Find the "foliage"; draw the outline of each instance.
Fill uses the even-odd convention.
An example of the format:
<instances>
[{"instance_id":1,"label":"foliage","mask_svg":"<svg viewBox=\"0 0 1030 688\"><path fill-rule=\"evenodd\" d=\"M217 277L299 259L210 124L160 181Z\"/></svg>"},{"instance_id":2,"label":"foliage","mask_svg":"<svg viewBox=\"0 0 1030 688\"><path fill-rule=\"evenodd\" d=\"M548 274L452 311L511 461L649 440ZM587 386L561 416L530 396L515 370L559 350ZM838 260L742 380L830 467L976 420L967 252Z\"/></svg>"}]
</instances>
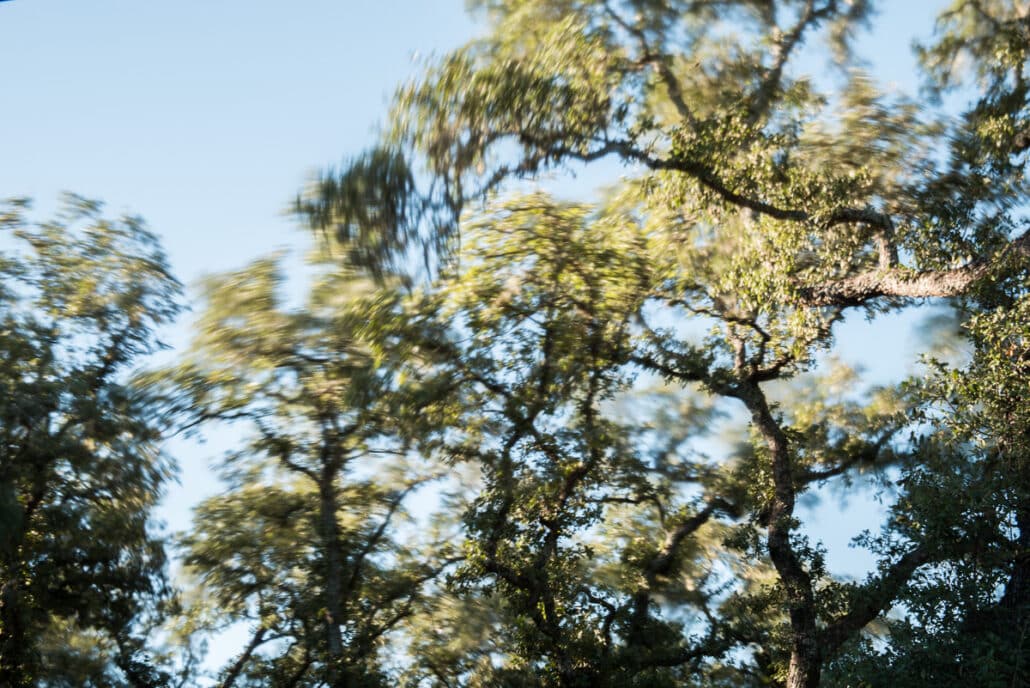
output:
<instances>
[{"instance_id":1,"label":"foliage","mask_svg":"<svg viewBox=\"0 0 1030 688\"><path fill-rule=\"evenodd\" d=\"M382 353L389 342L380 337L381 322L387 322L396 298L386 289L377 293L359 272L325 271L317 277L305 309L291 310L282 303L280 270L275 259L262 259L240 272L209 280L205 286L206 309L200 319L193 354L179 366L150 376L165 389L166 410L191 425L221 421L246 426L248 435L223 464L228 490L203 502L196 508L194 529L182 539L186 569L205 593L193 613L195 633L246 622L252 641L220 675L221 685L388 685L380 652L388 633L420 606L423 588L450 563L444 543L406 544L397 529L406 501L439 472L427 464L409 461L403 430L394 423L390 401L394 376Z\"/></svg>"},{"instance_id":2,"label":"foliage","mask_svg":"<svg viewBox=\"0 0 1030 688\"><path fill-rule=\"evenodd\" d=\"M165 552L149 515L171 470L168 461L159 451L160 428L146 395L127 378L133 364L156 348L152 331L177 313L178 287L155 240L138 218L103 219L99 204L70 196L56 220L35 224L29 218L27 201L9 201L0 215L6 250L0 258L0 433L0 675L0 684L15 685L157 686L164 680L146 643L149 630L160 623L171 598L165 578Z\"/></svg>"},{"instance_id":3,"label":"foliage","mask_svg":"<svg viewBox=\"0 0 1030 688\"><path fill-rule=\"evenodd\" d=\"M301 192L294 209L319 233L306 303L286 306L282 270L275 256L206 282L194 346L177 365L141 378L184 430L231 424L241 435L221 466L226 490L200 504L180 546L193 594L180 622L188 642L243 624L250 639L216 677L220 685L466 687L1024 685L1030 664L1028 325L1030 321L1026 56L1029 15L1021 2L960 0L943 13L934 42L919 48L927 84L923 101L886 91L860 69L854 36L873 21L874 5L863 0L485 0L472 4L490 27L484 36L428 63L419 78L399 89L382 140ZM71 254L46 227L28 239L44 259L33 267L9 261L8 302L40 294L25 316L11 310L9 385L43 385L19 402L27 408L48 398L88 433L135 416L91 382L97 354L125 358L144 349L145 327L169 316L162 263L111 248L108 228ZM18 632L63 665L52 638L69 623L104 639L67 648L100 673L139 666L142 599L153 600L159 551L153 544L127 597L75 600L77 614L37 601L4 607L4 634ZM842 322L927 307L931 298L950 308L969 356L948 362L927 357L921 375L878 388L837 358ZM123 437L135 438L113 475L137 499L106 534L134 553L152 545L144 525L164 464L139 461L148 426L128 423L59 453L97 468ZM810 530L811 500L865 492L885 503L882 527L856 540L875 562L864 578L835 575ZM35 459L11 480L4 591L17 591L28 565L57 581L60 545L26 560L23 553L84 519L59 500L50 523L21 528L34 513ZM625 175L605 191L574 202L531 186L607 161L621 163ZM28 677L33 659L5 639L3 662ZM72 470L52 461L47 483L71 486ZM12 411L8 444L22 452L21 413ZM959 117L940 103L954 95L969 101ZM97 510L103 486L91 488L82 508Z\"/></svg>"},{"instance_id":4,"label":"foliage","mask_svg":"<svg viewBox=\"0 0 1030 688\"><path fill-rule=\"evenodd\" d=\"M481 467L483 487L466 512L466 561L455 579L456 593L496 601L505 651L479 649L491 662L424 675L426 685L692 685L770 683L794 687L852 681L842 668L878 652L862 632L899 603L905 618L888 622L887 665L916 683L933 679L920 651L998 676L1021 677L1019 635L996 671L981 650L958 651L978 622L1009 639L1012 618L987 611L1022 594L1021 473L1012 453L1026 371L998 348L1021 349L1024 335L1005 330L1011 313L1021 324L1030 236L1025 223L1026 12L1013 2L957 2L943 14L936 43L920 48L932 96L964 82L956 61L970 65L972 102L962 117L880 90L852 56L853 36L873 17L871 2L500 1L475 4L491 27L486 36L428 64L422 76L399 90L382 145L400 153L422 187L406 186L405 222L456 248L438 254L444 278L427 286L416 321L429 320L434 353L416 364L435 370L434 389L456 389L436 401L433 452ZM976 354L967 370L934 372L922 383L834 399L824 387L806 396L776 391L797 384L833 346L836 328L852 311L873 317L929 298L949 298L962 309ZM838 580L826 571L821 548L804 537L797 503L814 485L871 471L897 483L883 532L862 542L880 558L876 570L861 582ZM648 460L651 419L612 417L612 408L641 392L634 378L702 394L708 408L739 407L750 421L750 435L710 459L688 462L674 443L677 475ZM565 204L541 194L522 194L519 181L599 163L612 158L628 168L628 178L592 205ZM827 41L832 77L805 75L799 57L817 36ZM335 189L324 185L309 201L314 208L336 202ZM656 594L675 571L683 589Z\"/></svg>"}]
</instances>

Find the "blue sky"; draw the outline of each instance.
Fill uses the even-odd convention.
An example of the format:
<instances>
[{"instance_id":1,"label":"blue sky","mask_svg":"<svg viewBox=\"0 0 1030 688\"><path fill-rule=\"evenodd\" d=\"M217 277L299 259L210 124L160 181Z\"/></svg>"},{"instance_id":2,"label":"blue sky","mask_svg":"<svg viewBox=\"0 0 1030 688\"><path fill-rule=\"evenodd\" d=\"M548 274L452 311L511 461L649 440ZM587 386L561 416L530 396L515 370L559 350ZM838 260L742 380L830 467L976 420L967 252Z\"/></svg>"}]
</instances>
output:
<instances>
[{"instance_id":1,"label":"blue sky","mask_svg":"<svg viewBox=\"0 0 1030 688\"><path fill-rule=\"evenodd\" d=\"M279 245L294 245L303 240L280 213L310 172L367 146L395 85L414 71L413 56L454 47L470 35L473 29L460 0L353 2L330 0L269 1L211 0L168 2L149 0L16 0L0 5L0 97L3 101L0 132L0 196L29 195L45 207L63 188L105 200L112 211L130 210L142 214L163 238L179 277L188 281L205 272L226 269Z\"/></svg>"},{"instance_id":2,"label":"blue sky","mask_svg":"<svg viewBox=\"0 0 1030 688\"><path fill-rule=\"evenodd\" d=\"M188 284L204 274L238 267L252 258L282 247L302 248L309 239L282 211L312 172L360 151L373 140L395 86L418 70L417 57L445 51L475 35L475 23L465 14L463 0L302 0L275 2L266 0L13 0L0 6L0 197L31 196L44 214L63 189L106 201L110 211L141 213L163 240L176 274ZM874 33L862 39L861 50L879 79L915 90L910 44L914 32L926 36L942 0L884 0ZM861 322L848 323L839 339L844 358L864 364L880 379L897 376L914 350L911 318L895 317L874 327ZM174 528L186 527L190 505L218 488L206 463L233 442L225 433L204 446L179 441L169 447L183 466L183 485L173 489L162 513ZM857 529L852 521L849 534L824 525L817 533L842 545ZM186 341L188 318L165 335L175 345Z\"/></svg>"}]
</instances>

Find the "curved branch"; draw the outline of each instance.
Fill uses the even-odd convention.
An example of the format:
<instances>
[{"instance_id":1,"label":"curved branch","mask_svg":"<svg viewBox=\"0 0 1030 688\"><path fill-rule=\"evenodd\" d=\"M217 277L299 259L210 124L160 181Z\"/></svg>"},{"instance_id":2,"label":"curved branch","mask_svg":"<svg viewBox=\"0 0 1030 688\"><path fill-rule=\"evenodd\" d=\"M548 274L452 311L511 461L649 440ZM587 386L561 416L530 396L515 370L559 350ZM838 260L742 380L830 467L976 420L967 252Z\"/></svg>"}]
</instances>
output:
<instances>
[{"instance_id":1,"label":"curved branch","mask_svg":"<svg viewBox=\"0 0 1030 688\"><path fill-rule=\"evenodd\" d=\"M1030 261L1030 230L1027 230L993 255L977 258L960 267L946 270L914 272L898 268L874 270L838 280L801 288L800 292L804 304L810 306L850 306L861 305L873 299L885 297L908 298L937 298L958 296L967 292L974 283L988 275L994 267L1013 254L1024 261Z\"/></svg>"},{"instance_id":2,"label":"curved branch","mask_svg":"<svg viewBox=\"0 0 1030 688\"><path fill-rule=\"evenodd\" d=\"M828 657L838 650L847 640L879 616L893 601L902 587L909 579L917 568L930 560L929 550L924 546L920 546L904 555L880 577L879 582L869 596L858 603L845 615L837 619L820 633L819 644L823 657Z\"/></svg>"}]
</instances>

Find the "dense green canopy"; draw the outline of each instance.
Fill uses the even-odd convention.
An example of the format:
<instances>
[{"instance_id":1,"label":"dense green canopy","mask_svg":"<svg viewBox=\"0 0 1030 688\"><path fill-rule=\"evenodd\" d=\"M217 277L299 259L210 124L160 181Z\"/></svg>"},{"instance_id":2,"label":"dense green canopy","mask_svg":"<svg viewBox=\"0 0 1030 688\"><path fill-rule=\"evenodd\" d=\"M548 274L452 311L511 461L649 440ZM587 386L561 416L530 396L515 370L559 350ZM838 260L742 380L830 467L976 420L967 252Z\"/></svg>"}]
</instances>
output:
<instances>
[{"instance_id":1,"label":"dense green canopy","mask_svg":"<svg viewBox=\"0 0 1030 688\"><path fill-rule=\"evenodd\" d=\"M59 218L42 224L30 220L26 201L9 202L0 212L5 250L0 256L0 560L0 684L11 686L51 685L132 686L162 685L164 678L152 661L157 645L147 646L149 631L161 620L170 595L165 576L166 553L149 520L171 468L159 450L160 428L150 403L126 377L141 355L154 351L153 329L176 315L178 286L168 273L164 256L138 218L104 219L97 204L70 196Z\"/></svg>"}]
</instances>

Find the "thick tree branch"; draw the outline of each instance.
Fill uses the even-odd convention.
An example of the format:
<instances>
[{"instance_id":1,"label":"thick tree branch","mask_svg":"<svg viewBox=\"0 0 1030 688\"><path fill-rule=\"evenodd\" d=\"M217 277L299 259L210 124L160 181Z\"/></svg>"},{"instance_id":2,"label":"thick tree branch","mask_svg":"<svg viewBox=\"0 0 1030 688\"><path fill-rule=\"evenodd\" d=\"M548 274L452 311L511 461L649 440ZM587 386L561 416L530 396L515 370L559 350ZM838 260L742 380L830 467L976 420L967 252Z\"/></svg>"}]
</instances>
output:
<instances>
[{"instance_id":1,"label":"thick tree branch","mask_svg":"<svg viewBox=\"0 0 1030 688\"><path fill-rule=\"evenodd\" d=\"M630 642L641 643L645 642L641 633L646 622L651 601L651 596L660 576L667 575L671 569L678 550L683 541L707 523L718 510L730 511L730 505L721 499L716 498L709 501L702 510L684 521L667 535L661 547L648 563L643 572L644 584L633 594L632 603ZM688 653L681 659L673 662L668 666L683 664L694 656Z\"/></svg>"},{"instance_id":2,"label":"thick tree branch","mask_svg":"<svg viewBox=\"0 0 1030 688\"><path fill-rule=\"evenodd\" d=\"M814 593L810 574L805 570L792 542L793 519L796 497L792 456L786 435L772 414L764 393L756 383L749 382L739 386L737 395L750 411L753 424L766 444L770 455L774 491L767 515L767 545L770 557L785 590L792 633L791 652L786 688L806 688L818 685L821 671L821 660Z\"/></svg>"},{"instance_id":3,"label":"thick tree branch","mask_svg":"<svg viewBox=\"0 0 1030 688\"><path fill-rule=\"evenodd\" d=\"M886 432L874 442L868 443L859 451L854 452L844 460L832 467L820 470L805 470L798 478L799 485L804 485L838 476L843 474L853 467L861 463L866 463L870 464L876 462L884 448L893 436L898 432L897 428Z\"/></svg>"},{"instance_id":4,"label":"thick tree branch","mask_svg":"<svg viewBox=\"0 0 1030 688\"><path fill-rule=\"evenodd\" d=\"M732 506L718 497L709 501L701 511L684 521L671 532L667 534L662 546L649 563L645 571L645 578L650 586L656 582L657 577L668 573L680 545L685 538L693 534L712 518L711 517L719 510L732 511Z\"/></svg>"},{"instance_id":5,"label":"thick tree branch","mask_svg":"<svg viewBox=\"0 0 1030 688\"><path fill-rule=\"evenodd\" d=\"M1011 241L1001 250L991 255L975 259L962 267L946 270L914 272L897 268L885 270L879 269L814 286L803 287L799 290L804 303L809 306L825 306L832 305L847 306L860 305L877 298L887 297L902 298L935 298L959 296L967 292L975 282L983 278L1002 261L1013 256L1023 261L1030 261L1030 229Z\"/></svg>"},{"instance_id":6,"label":"thick tree branch","mask_svg":"<svg viewBox=\"0 0 1030 688\"><path fill-rule=\"evenodd\" d=\"M868 595L858 601L847 614L835 620L820 633L819 641L822 657L829 658L851 637L879 616L893 602L899 591L907 582L917 568L930 560L928 547L920 546L904 555L882 575L876 583L869 586Z\"/></svg>"}]
</instances>

